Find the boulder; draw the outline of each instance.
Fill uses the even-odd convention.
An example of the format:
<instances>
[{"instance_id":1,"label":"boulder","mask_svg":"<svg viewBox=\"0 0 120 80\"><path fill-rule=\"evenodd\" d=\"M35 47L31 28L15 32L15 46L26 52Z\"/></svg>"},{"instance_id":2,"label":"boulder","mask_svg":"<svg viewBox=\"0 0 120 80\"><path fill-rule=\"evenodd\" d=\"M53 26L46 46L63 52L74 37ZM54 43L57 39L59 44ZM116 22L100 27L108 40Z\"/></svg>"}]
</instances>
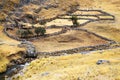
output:
<instances>
[{"instance_id":1,"label":"boulder","mask_svg":"<svg viewBox=\"0 0 120 80\"><path fill-rule=\"evenodd\" d=\"M37 56L37 52L35 47L31 42L24 40L20 43L22 44L18 46L26 45L26 49L27 47L26 52L26 53L25 57L28 58L36 58Z\"/></svg>"},{"instance_id":2,"label":"boulder","mask_svg":"<svg viewBox=\"0 0 120 80\"><path fill-rule=\"evenodd\" d=\"M98 65L103 64L109 64L111 62L108 60L99 60L95 63Z\"/></svg>"},{"instance_id":3,"label":"boulder","mask_svg":"<svg viewBox=\"0 0 120 80\"><path fill-rule=\"evenodd\" d=\"M36 58L37 57L37 53L35 47L31 46L28 46L26 51L27 55L26 53L26 58Z\"/></svg>"}]
</instances>

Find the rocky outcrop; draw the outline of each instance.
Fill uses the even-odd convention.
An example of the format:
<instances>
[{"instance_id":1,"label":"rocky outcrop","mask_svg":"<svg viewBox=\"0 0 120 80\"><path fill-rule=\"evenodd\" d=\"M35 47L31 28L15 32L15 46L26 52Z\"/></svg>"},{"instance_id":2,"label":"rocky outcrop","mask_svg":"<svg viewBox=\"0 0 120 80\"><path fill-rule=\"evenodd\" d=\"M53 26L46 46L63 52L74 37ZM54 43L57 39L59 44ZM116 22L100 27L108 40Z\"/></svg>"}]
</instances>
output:
<instances>
[{"instance_id":1,"label":"rocky outcrop","mask_svg":"<svg viewBox=\"0 0 120 80\"><path fill-rule=\"evenodd\" d=\"M51 52L38 52L38 55L41 56L47 56L45 55L52 56L59 56L67 54L72 54L79 53L83 54L81 53L85 54L88 53L92 51L102 50L111 49L115 48L120 47L120 45L116 45L118 44L114 42L109 42L111 43L104 44L93 46L85 46L71 49L63 50Z\"/></svg>"},{"instance_id":2,"label":"rocky outcrop","mask_svg":"<svg viewBox=\"0 0 120 80\"><path fill-rule=\"evenodd\" d=\"M99 60L95 63L98 65L103 64L110 64L110 61L108 60Z\"/></svg>"},{"instance_id":3,"label":"rocky outcrop","mask_svg":"<svg viewBox=\"0 0 120 80\"><path fill-rule=\"evenodd\" d=\"M18 45L21 46L25 45L26 47L26 53L25 58L36 58L37 56L37 52L35 46L30 42L25 40L21 42L22 43Z\"/></svg>"}]
</instances>

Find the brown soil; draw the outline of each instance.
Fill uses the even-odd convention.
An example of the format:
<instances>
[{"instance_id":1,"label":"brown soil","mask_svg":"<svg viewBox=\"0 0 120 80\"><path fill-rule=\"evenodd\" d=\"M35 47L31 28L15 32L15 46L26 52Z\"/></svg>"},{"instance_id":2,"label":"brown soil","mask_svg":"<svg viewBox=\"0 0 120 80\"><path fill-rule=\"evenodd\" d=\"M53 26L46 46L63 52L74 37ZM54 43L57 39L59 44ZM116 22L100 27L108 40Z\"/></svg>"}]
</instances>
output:
<instances>
[{"instance_id":1,"label":"brown soil","mask_svg":"<svg viewBox=\"0 0 120 80\"><path fill-rule=\"evenodd\" d=\"M68 31L67 33L56 36L45 38L40 40L36 40L33 42L34 44L37 48L37 50L42 52L44 51L46 52L51 51L56 51L70 49L78 47L87 46L91 46L95 45L104 44L108 42L104 40L99 38L92 34L90 34L84 31L78 31L70 30L72 31Z\"/></svg>"}]
</instances>

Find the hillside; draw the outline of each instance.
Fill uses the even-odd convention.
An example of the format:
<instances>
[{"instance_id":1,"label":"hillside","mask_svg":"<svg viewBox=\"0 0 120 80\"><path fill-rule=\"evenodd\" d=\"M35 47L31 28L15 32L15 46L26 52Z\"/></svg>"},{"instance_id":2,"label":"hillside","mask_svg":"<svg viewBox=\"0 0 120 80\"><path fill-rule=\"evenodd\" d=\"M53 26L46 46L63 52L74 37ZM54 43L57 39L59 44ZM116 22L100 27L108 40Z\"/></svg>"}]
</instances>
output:
<instances>
[{"instance_id":1,"label":"hillside","mask_svg":"<svg viewBox=\"0 0 120 80\"><path fill-rule=\"evenodd\" d=\"M31 62L29 66L23 70L23 74L22 75L18 74L19 75L16 79L15 77L14 80L81 80L79 79L84 80L120 80L120 61L120 49L111 49L113 50L109 50L94 52L92 52L89 54L82 55L80 54L69 55L57 57L53 57L38 59L32 62ZM105 60L109 60L111 64L107 63L99 65L96 64L97 61L102 59Z\"/></svg>"},{"instance_id":2,"label":"hillside","mask_svg":"<svg viewBox=\"0 0 120 80\"><path fill-rule=\"evenodd\" d=\"M0 39L0 65L1 63L0 68L0 73L5 71L8 63L9 63L10 59L7 57L18 52L18 51L25 50L21 48L19 48L16 46L20 43L17 41L13 40L9 38L2 32L3 28L4 27L0 26L0 34L1 32ZM16 58L17 58L17 57L16 56Z\"/></svg>"},{"instance_id":3,"label":"hillside","mask_svg":"<svg viewBox=\"0 0 120 80\"><path fill-rule=\"evenodd\" d=\"M24 51L28 48L21 48L17 45L24 41L28 41L32 44L29 45L35 46L37 57L37 59L29 57L27 58L24 57L25 60L33 60L32 62L21 70L12 74L15 74L11 76L6 75L8 80L10 79L15 80L120 80L120 35L119 37L120 31L120 1L118 0L61 0L0 0L0 29L0 61L0 73L7 71L7 66L10 65L10 61L20 58L20 55L13 55L20 51ZM29 30L33 33L29 36L25 37L19 37L16 32L21 29L25 30ZM36 35L34 32L37 27L43 27L46 31L45 35ZM75 27L71 19L73 16L77 16L78 25ZM98 65L96 64L98 60L103 60L108 61L102 64ZM43 26L41 23L41 21L46 22ZM8 35L4 34L3 30L5 30ZM16 38L11 38L10 36L14 37ZM15 70L20 70L16 68L15 68Z\"/></svg>"}]
</instances>

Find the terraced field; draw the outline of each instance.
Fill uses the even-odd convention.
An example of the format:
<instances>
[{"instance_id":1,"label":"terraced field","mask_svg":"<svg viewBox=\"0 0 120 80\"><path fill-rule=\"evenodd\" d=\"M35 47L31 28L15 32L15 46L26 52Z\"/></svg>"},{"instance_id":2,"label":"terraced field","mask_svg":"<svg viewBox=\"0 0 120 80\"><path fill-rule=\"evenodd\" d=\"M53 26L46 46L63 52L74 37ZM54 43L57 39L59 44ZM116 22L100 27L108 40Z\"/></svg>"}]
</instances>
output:
<instances>
[{"instance_id":1,"label":"terraced field","mask_svg":"<svg viewBox=\"0 0 120 80\"><path fill-rule=\"evenodd\" d=\"M82 31L71 30L66 33L56 36L45 38L40 40L36 40L33 42L38 50L38 51L43 52L49 52L53 51L51 52L57 51L70 49L79 47L88 46L93 46L102 44L106 44L110 41L107 41L98 37L94 35L81 30Z\"/></svg>"},{"instance_id":2,"label":"terraced field","mask_svg":"<svg viewBox=\"0 0 120 80\"><path fill-rule=\"evenodd\" d=\"M49 1L44 4L48 4L50 7L53 3L52 7L49 8L45 6L40 10L40 6L35 3L33 3L23 6L19 9L16 10L18 13L20 9L20 14L18 17L16 13L13 13L16 11L11 11L11 17L8 18L8 22L6 23L4 31L2 33L3 27L0 27L0 33L1 31L0 40L0 65L0 72L4 72L7 68L7 64L9 64L9 60L19 58L21 57L17 55L12 57L9 55L11 55L25 49L18 48L19 41L15 41L17 40L21 40L21 37L20 39L16 39L17 35L16 36L16 31L17 31L19 26L18 26L12 30L8 30L5 32L6 29L10 28L15 26L10 24L15 24L15 20L18 20L18 24L23 25L24 25L24 28L33 30L32 26L37 27L44 26L46 30L46 32L45 36L33 36L32 39L26 39L31 41L31 42L36 48L38 56L36 60L32 61L31 63L26 66L22 65L25 68L17 72L12 76L5 76L9 80L9 79L16 80L120 80L120 35L119 37L120 31L120 26L119 28L120 22L120 1L118 0L96 0L98 1L93 0L87 1L89 0L77 0L79 1L73 0L70 1L66 0L47 0ZM75 27L70 19L73 16L77 16L79 26ZM79 8L77 7L75 11L71 13L70 10L71 10L71 6L75 6L80 4ZM45 25L41 25L39 20L40 19L45 20L46 24ZM97 63L100 59L101 62L101 60L106 61L98 65ZM33 20L29 18L29 17L34 15ZM10 39L14 36L16 40ZM28 60L32 60L32 58L28 58ZM17 68L14 69L17 70ZM67 55L70 54L72 55Z\"/></svg>"}]
</instances>

